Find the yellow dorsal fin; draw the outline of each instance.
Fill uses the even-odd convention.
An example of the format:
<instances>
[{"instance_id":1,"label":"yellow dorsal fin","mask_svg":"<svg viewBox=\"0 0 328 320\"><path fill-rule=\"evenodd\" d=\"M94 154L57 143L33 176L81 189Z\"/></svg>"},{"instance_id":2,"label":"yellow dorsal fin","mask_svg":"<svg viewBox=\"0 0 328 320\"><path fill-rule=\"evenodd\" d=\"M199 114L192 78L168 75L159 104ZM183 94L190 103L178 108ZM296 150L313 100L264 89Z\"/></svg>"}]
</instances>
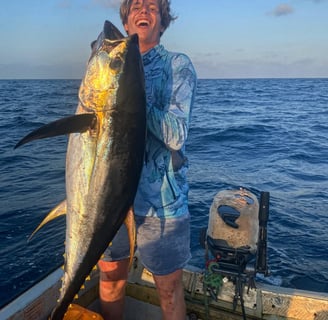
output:
<instances>
[{"instance_id":1,"label":"yellow dorsal fin","mask_svg":"<svg viewBox=\"0 0 328 320\"><path fill-rule=\"evenodd\" d=\"M136 228L135 224L133 208L131 207L128 212L124 222L126 226L128 233L130 248L130 254L129 269L131 268L134 256L135 247L136 243Z\"/></svg>"},{"instance_id":2,"label":"yellow dorsal fin","mask_svg":"<svg viewBox=\"0 0 328 320\"><path fill-rule=\"evenodd\" d=\"M36 228L28 239L29 242L31 239L37 231L39 231L45 224L54 219L62 215L66 214L67 209L66 200L64 200L59 204L52 210L50 212L43 220L37 228Z\"/></svg>"}]
</instances>

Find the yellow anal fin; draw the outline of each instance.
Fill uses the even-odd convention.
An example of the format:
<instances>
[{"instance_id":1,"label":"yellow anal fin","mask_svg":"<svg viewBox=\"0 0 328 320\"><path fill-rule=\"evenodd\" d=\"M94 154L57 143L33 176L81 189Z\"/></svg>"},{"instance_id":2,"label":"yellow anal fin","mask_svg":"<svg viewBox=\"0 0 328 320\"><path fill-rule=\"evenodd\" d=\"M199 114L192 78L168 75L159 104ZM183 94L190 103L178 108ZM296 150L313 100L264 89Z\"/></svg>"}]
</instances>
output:
<instances>
[{"instance_id":1,"label":"yellow anal fin","mask_svg":"<svg viewBox=\"0 0 328 320\"><path fill-rule=\"evenodd\" d=\"M66 199L59 204L48 214L34 231L28 239L29 242L31 239L37 231L39 231L45 224L58 217L62 215L66 214L67 208Z\"/></svg>"},{"instance_id":2,"label":"yellow anal fin","mask_svg":"<svg viewBox=\"0 0 328 320\"><path fill-rule=\"evenodd\" d=\"M134 215L133 208L131 207L128 212L124 222L126 226L128 234L130 247L130 254L129 269L131 268L134 256L135 247L136 243L136 229Z\"/></svg>"}]
</instances>

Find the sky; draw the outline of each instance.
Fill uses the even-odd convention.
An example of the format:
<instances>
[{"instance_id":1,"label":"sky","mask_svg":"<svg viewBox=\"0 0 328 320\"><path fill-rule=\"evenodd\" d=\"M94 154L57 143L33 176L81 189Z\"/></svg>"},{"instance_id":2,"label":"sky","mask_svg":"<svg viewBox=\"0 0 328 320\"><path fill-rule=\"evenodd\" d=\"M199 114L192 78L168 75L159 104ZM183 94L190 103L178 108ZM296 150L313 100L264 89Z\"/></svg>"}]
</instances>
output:
<instances>
[{"instance_id":1,"label":"sky","mask_svg":"<svg viewBox=\"0 0 328 320\"><path fill-rule=\"evenodd\" d=\"M199 78L275 78L328 77L328 0L171 0L172 11L178 17L170 26L161 38L161 42L168 50L186 53L191 58ZM119 0L1 0L0 23L0 79L79 79L83 77L90 52L90 43L98 36L106 19L111 21L123 32L119 14Z\"/></svg>"}]
</instances>

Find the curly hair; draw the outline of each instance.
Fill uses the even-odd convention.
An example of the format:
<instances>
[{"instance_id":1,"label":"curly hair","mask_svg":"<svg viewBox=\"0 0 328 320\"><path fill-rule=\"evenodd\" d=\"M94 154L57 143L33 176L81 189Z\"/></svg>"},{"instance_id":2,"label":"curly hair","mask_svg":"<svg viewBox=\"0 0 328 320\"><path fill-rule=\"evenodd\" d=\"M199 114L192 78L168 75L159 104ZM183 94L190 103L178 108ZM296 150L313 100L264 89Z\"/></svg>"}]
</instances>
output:
<instances>
[{"instance_id":1,"label":"curly hair","mask_svg":"<svg viewBox=\"0 0 328 320\"><path fill-rule=\"evenodd\" d=\"M158 0L159 10L160 8L161 23L163 28L163 32L160 34L162 35L165 30L169 27L170 23L176 19L177 17L171 14L170 3L171 5L170 0ZM123 24L123 25L127 23L129 13L133 0L123 0L121 1L120 10L120 17Z\"/></svg>"}]
</instances>

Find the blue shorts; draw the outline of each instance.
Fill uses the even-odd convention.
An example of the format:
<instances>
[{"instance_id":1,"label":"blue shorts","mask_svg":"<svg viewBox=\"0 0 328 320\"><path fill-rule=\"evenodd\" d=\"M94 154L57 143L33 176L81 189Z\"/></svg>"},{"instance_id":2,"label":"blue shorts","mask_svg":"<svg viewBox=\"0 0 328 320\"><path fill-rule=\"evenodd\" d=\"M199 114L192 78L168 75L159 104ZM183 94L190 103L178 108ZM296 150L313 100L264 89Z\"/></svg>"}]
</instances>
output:
<instances>
[{"instance_id":1,"label":"blue shorts","mask_svg":"<svg viewBox=\"0 0 328 320\"><path fill-rule=\"evenodd\" d=\"M188 214L174 218L163 219L155 217L151 217L135 216L137 232L137 247L140 254L141 261L147 270L156 275L166 275L171 273L186 266L191 257L190 248L190 217L188 212ZM108 261L116 261L128 258L130 249L126 227L123 224L110 245L105 251L103 260Z\"/></svg>"}]
</instances>

